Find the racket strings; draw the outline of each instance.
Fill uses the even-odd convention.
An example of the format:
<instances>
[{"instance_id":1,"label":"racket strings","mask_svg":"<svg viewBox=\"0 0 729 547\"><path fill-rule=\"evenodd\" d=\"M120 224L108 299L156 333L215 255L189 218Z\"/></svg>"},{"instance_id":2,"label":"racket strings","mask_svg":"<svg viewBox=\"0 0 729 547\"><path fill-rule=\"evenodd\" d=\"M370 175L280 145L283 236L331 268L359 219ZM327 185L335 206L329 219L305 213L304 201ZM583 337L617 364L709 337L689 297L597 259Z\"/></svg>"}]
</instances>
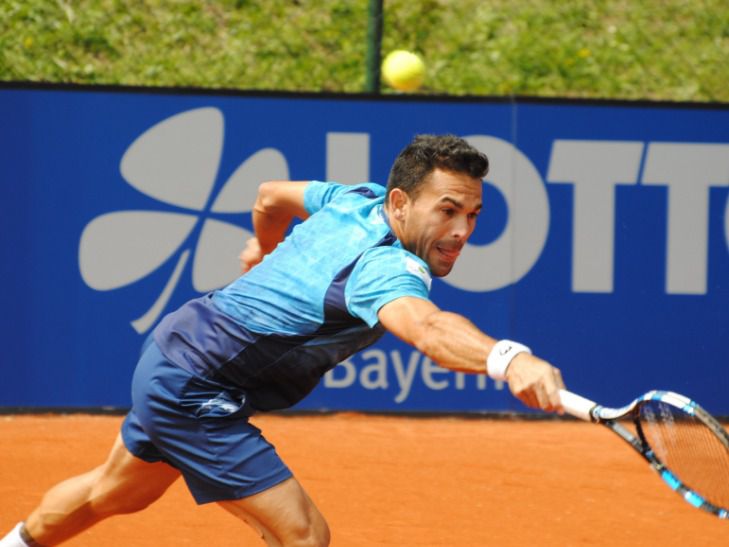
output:
<instances>
[{"instance_id":1,"label":"racket strings","mask_svg":"<svg viewBox=\"0 0 729 547\"><path fill-rule=\"evenodd\" d=\"M678 477L680 481L714 505L729 509L729 447L726 440L717 435L700 419L661 401L648 401L640 407L640 429L645 439L659 460Z\"/></svg>"}]
</instances>

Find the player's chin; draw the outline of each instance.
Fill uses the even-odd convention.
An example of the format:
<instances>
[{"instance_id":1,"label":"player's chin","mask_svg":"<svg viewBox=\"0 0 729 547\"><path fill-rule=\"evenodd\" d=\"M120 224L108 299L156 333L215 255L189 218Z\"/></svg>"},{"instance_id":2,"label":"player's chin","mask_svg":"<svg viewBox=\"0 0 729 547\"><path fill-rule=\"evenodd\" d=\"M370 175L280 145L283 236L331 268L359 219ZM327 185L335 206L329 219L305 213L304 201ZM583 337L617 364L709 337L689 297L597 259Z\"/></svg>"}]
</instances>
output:
<instances>
[{"instance_id":1,"label":"player's chin","mask_svg":"<svg viewBox=\"0 0 729 547\"><path fill-rule=\"evenodd\" d=\"M451 271L460 255L460 249L454 249L450 247L442 247L436 245L429 257L430 261L429 265L432 273L435 277L443 277L448 275Z\"/></svg>"},{"instance_id":2,"label":"player's chin","mask_svg":"<svg viewBox=\"0 0 729 547\"><path fill-rule=\"evenodd\" d=\"M437 260L430 264L429 263L431 274L435 277L445 277L450 273L452 269L455 264L455 260L451 261L445 260Z\"/></svg>"}]
</instances>

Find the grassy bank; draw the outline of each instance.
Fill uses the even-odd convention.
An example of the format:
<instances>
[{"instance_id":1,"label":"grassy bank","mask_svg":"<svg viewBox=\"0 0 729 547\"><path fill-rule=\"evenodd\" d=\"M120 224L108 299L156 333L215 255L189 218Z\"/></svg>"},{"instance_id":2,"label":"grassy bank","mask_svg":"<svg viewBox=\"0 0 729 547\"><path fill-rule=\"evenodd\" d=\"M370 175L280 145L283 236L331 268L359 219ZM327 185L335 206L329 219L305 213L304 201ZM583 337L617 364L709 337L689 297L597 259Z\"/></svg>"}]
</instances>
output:
<instances>
[{"instance_id":1,"label":"grassy bank","mask_svg":"<svg viewBox=\"0 0 729 547\"><path fill-rule=\"evenodd\" d=\"M0 0L0 80L306 91L360 92L364 90L368 0L261 0L175 1L65 0ZM729 8L725 0L574 1L536 0L386 0L382 52L397 48L414 49L425 58L428 68L426 84L418 93L489 95L523 95L707 101L729 102Z\"/></svg>"}]
</instances>

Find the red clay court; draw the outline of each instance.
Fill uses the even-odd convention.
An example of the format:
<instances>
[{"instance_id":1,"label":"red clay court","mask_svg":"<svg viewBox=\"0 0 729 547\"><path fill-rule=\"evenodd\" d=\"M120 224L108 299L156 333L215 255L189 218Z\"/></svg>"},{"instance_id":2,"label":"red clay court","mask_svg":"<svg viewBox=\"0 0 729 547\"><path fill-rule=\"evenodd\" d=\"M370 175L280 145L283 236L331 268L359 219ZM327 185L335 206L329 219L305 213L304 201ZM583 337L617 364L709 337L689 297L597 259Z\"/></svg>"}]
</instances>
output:
<instances>
[{"instance_id":1,"label":"red clay court","mask_svg":"<svg viewBox=\"0 0 729 547\"><path fill-rule=\"evenodd\" d=\"M451 547L502 546L708 546L729 544L729 523L693 508L668 489L641 458L612 433L599 426L564 420L504 420L457 418L423 418L339 414L315 416L259 416L253 420L273 443L328 519L334 547L397 546L447 546ZM56 415L9 415L0 417L0 476L0 530L3 534L32 509L44 491L56 482L103 462L123 419L118 416ZM66 544L73 546L115 547L264 545L251 530L214 504L197 507L180 479L156 505L141 513L111 518Z\"/></svg>"}]
</instances>

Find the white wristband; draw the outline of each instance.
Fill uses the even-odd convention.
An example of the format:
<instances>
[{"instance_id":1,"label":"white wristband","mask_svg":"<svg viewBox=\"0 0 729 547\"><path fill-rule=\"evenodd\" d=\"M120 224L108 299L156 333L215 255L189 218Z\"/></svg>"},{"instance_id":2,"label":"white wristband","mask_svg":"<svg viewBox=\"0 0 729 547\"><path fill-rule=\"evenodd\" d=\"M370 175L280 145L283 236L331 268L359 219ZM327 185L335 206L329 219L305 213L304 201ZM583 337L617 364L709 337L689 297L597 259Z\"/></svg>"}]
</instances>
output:
<instances>
[{"instance_id":1,"label":"white wristband","mask_svg":"<svg viewBox=\"0 0 729 547\"><path fill-rule=\"evenodd\" d=\"M493 379L502 381L506 379L506 371L513 358L518 354L523 352L531 354L530 348L524 345L507 339L504 339L497 342L493 347L487 358L487 373Z\"/></svg>"}]
</instances>

